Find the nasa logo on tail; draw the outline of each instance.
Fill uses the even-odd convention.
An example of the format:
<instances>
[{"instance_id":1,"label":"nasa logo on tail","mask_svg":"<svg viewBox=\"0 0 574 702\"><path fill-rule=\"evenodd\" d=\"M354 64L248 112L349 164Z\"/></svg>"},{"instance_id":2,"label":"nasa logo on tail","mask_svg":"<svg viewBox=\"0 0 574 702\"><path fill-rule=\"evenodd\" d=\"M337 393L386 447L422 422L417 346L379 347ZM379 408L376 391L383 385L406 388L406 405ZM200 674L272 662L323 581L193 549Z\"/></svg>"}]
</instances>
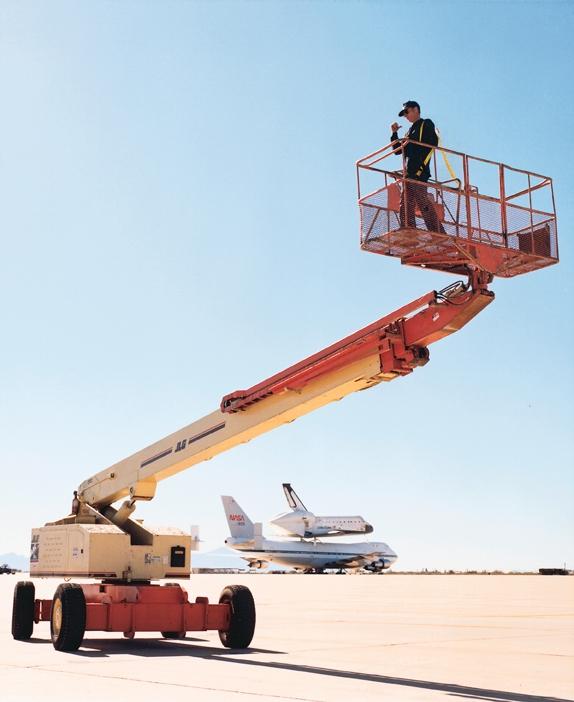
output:
<instances>
[{"instance_id":1,"label":"nasa logo on tail","mask_svg":"<svg viewBox=\"0 0 574 702\"><path fill-rule=\"evenodd\" d=\"M229 519L230 521L238 523L239 526L243 526L245 525L245 521L243 515L239 514L229 514Z\"/></svg>"}]
</instances>

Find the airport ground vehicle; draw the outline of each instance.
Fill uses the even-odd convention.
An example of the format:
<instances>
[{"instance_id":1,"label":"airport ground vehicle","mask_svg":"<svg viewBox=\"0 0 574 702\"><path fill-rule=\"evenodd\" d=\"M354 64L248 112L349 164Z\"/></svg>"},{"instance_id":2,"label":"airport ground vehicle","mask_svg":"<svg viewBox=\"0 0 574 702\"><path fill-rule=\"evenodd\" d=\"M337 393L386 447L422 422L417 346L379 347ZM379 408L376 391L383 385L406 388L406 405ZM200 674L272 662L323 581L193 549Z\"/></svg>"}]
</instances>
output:
<instances>
[{"instance_id":1,"label":"airport ground vehicle","mask_svg":"<svg viewBox=\"0 0 574 702\"><path fill-rule=\"evenodd\" d=\"M153 585L152 580L189 577L191 537L177 530L154 530L131 518L137 501L153 499L158 482L337 399L411 373L429 361L429 345L460 329L495 299L488 286L494 275L510 277L558 262L555 207L544 209L533 208L533 196L552 191L551 179L478 159L494 166L498 175L499 194L486 195L470 182L471 158L461 153L463 178L457 182L438 180L436 152L448 150L435 149L435 178L428 184L444 231L429 232L419 216L406 228L398 215L398 190L410 185L404 171L385 171L380 164L393 151L387 147L357 162L362 248L401 259L403 263L468 276L468 282L456 282L438 292L432 291L332 345L248 389L226 394L217 410L85 480L78 488L71 515L32 530L30 576L90 577L101 579L100 584L60 584L52 600L36 600L33 582L18 582L14 595L12 632L15 639L29 639L35 622L50 620L52 641L57 650L72 651L79 647L86 631L118 631L131 638L138 631L157 631L168 637L182 637L187 631L217 629L224 646L247 647L255 627L255 610L250 591L237 585L225 588L217 605L200 596L192 603L180 585ZM509 192L507 171L525 176L527 187ZM380 185L361 195L361 178L366 175L384 179Z\"/></svg>"},{"instance_id":2,"label":"airport ground vehicle","mask_svg":"<svg viewBox=\"0 0 574 702\"><path fill-rule=\"evenodd\" d=\"M11 568L7 563L3 563L5 564L0 565L0 574L14 574L17 572L16 569Z\"/></svg>"}]
</instances>

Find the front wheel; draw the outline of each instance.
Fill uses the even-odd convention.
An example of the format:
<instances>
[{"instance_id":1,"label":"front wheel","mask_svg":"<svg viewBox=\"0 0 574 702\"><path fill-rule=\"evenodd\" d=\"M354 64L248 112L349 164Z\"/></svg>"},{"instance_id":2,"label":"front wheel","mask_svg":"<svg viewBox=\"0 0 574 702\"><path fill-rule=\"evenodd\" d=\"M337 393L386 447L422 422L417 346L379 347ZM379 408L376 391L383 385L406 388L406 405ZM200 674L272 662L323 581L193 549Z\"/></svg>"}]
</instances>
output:
<instances>
[{"instance_id":1,"label":"front wheel","mask_svg":"<svg viewBox=\"0 0 574 702\"><path fill-rule=\"evenodd\" d=\"M71 583L65 583L58 586L52 602L52 608L50 624L52 642L55 649L61 651L75 651L80 647L85 633L86 617L86 605L84 593L80 585Z\"/></svg>"},{"instance_id":2,"label":"front wheel","mask_svg":"<svg viewBox=\"0 0 574 702\"><path fill-rule=\"evenodd\" d=\"M35 588L33 583L29 581L20 581L16 585L14 590L12 620L12 634L14 639L19 640L27 640L31 638L33 630L34 621L35 599Z\"/></svg>"},{"instance_id":3,"label":"front wheel","mask_svg":"<svg viewBox=\"0 0 574 702\"><path fill-rule=\"evenodd\" d=\"M230 608L230 621L228 630L219 630L219 636L223 645L228 648L247 648L251 642L254 634L256 618L255 605L252 594L247 587L240 585L231 585L224 588L218 602L229 604Z\"/></svg>"}]
</instances>

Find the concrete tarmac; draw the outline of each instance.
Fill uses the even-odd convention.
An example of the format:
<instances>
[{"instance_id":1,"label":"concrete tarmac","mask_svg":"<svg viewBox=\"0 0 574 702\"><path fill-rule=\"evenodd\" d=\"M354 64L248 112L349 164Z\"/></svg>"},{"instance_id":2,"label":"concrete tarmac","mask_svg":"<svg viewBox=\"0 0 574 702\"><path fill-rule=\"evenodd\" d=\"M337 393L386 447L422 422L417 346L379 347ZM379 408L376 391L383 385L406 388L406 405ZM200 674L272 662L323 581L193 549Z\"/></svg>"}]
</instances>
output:
<instances>
[{"instance_id":1,"label":"concrete tarmac","mask_svg":"<svg viewBox=\"0 0 574 702\"><path fill-rule=\"evenodd\" d=\"M224 584L245 583L255 595L258 621L252 648L243 652L222 648L216 632L191 632L184 641L168 641L149 634L138 634L130 641L117 634L88 632L78 653L61 653L52 648L47 621L36 625L31 642L14 641L10 629L13 586L26 575L0 576L1 613L0 618L0 699L6 702L21 701L85 702L126 699L141 702L273 700L335 701L409 700L424 701L463 699L496 702L522 702L574 700L574 577L545 576L283 575L198 575L183 583L192 598L202 594L216 602ZM37 597L51 598L59 581L55 579L35 580Z\"/></svg>"}]
</instances>

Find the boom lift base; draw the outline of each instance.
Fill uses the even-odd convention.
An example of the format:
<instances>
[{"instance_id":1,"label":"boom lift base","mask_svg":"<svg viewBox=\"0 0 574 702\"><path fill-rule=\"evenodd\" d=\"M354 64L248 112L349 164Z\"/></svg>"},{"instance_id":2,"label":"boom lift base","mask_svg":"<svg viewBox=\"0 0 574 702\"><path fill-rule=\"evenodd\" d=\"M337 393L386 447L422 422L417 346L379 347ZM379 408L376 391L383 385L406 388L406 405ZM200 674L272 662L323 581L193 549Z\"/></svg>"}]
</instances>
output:
<instances>
[{"instance_id":1,"label":"boom lift base","mask_svg":"<svg viewBox=\"0 0 574 702\"><path fill-rule=\"evenodd\" d=\"M19 582L15 589L12 629L13 637L22 640L31 638L33 625L43 621L50 621L51 637L56 650L75 651L82 643L85 633L91 631L122 632L125 638L133 638L136 632L160 632L166 639L183 639L189 631L217 630L224 646L242 648L249 646L255 625L255 609L252 596L248 589L240 585L229 586L224 589L217 604L210 604L207 597L197 597L194 602L189 602L188 593L177 584L157 585L146 583L112 583L78 584L66 583L58 587L52 600L34 599L34 586L32 582Z\"/></svg>"},{"instance_id":2,"label":"boom lift base","mask_svg":"<svg viewBox=\"0 0 574 702\"><path fill-rule=\"evenodd\" d=\"M147 581L168 578L188 579L190 572L190 552L198 548L198 541L179 529L170 527L152 527L129 518L124 518L115 523L111 520L121 512L109 507L103 513L83 504L77 514L32 530L30 574L37 577L61 576L91 577L130 581Z\"/></svg>"}]
</instances>

